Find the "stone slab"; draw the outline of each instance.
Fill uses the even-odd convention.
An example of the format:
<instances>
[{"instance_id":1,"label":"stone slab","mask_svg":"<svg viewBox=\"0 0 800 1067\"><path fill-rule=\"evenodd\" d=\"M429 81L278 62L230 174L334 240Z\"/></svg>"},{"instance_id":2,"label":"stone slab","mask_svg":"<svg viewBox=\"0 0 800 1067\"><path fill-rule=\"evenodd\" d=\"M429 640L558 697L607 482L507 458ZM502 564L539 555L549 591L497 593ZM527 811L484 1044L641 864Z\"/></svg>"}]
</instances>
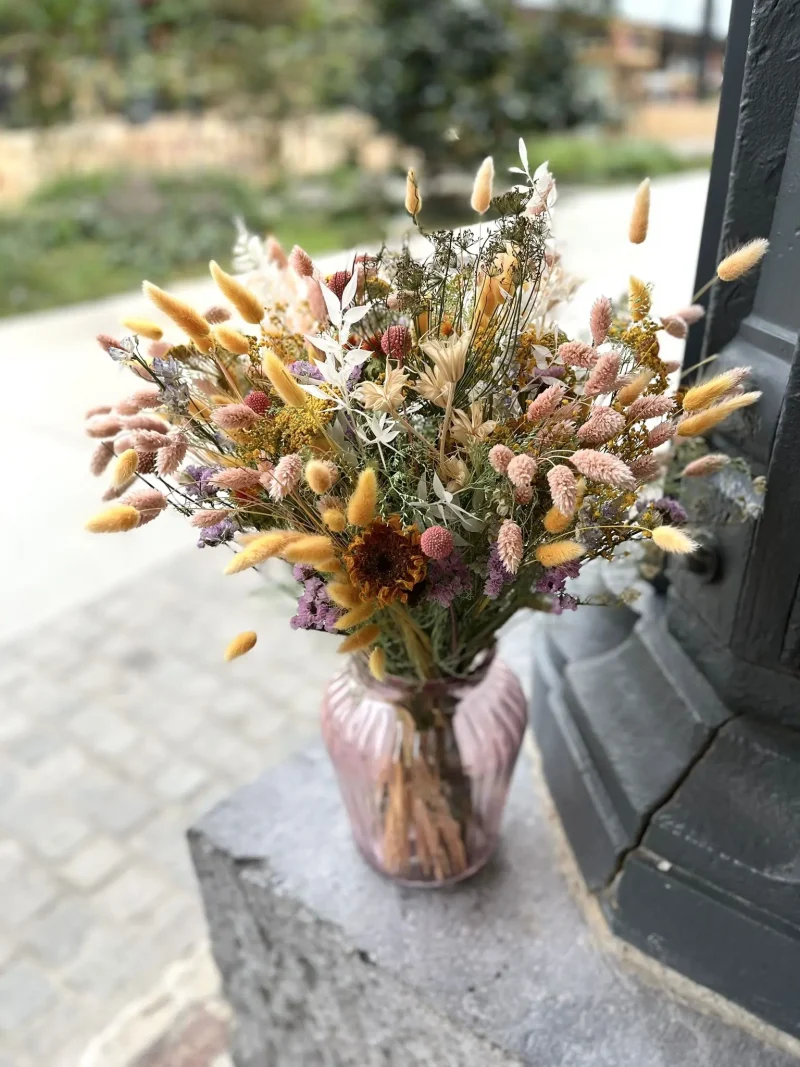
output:
<instances>
[{"instance_id":1,"label":"stone slab","mask_svg":"<svg viewBox=\"0 0 800 1067\"><path fill-rule=\"evenodd\" d=\"M515 1065L546 1067L671 1067L680 1062L698 1067L798 1067L790 1052L761 1044L754 1036L719 1018L703 1015L643 981L597 947L560 868L558 840L542 793L535 787L530 764L524 759L516 775L501 849L493 863L469 883L448 891L419 892L396 887L369 869L355 852L328 760L317 744L224 801L191 831L190 837L212 935L213 948L236 1019L232 1054L237 1067L451 1067Z\"/></svg>"}]
</instances>

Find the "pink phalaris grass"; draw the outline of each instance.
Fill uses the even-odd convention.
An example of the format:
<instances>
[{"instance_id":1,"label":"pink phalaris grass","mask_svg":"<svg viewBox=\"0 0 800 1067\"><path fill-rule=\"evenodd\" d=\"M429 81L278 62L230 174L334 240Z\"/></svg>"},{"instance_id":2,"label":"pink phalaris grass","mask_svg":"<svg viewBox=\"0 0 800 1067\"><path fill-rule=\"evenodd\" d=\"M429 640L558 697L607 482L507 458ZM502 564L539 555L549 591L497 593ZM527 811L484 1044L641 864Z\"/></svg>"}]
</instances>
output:
<instances>
[{"instance_id":1,"label":"pink phalaris grass","mask_svg":"<svg viewBox=\"0 0 800 1067\"><path fill-rule=\"evenodd\" d=\"M124 417L122 421L125 428L129 430L153 430L161 433L165 433L171 428L166 421L155 415L147 413L138 413L133 415Z\"/></svg>"},{"instance_id":2,"label":"pink phalaris grass","mask_svg":"<svg viewBox=\"0 0 800 1067\"><path fill-rule=\"evenodd\" d=\"M608 406L596 406L588 420L578 429L577 436L580 441L585 444L596 445L605 443L617 435L626 425L625 416Z\"/></svg>"},{"instance_id":3,"label":"pink phalaris grass","mask_svg":"<svg viewBox=\"0 0 800 1067\"><path fill-rule=\"evenodd\" d=\"M96 335L96 339L101 348L108 353L109 353L112 348L122 349L122 343L111 335L101 333Z\"/></svg>"},{"instance_id":4,"label":"pink phalaris grass","mask_svg":"<svg viewBox=\"0 0 800 1067\"><path fill-rule=\"evenodd\" d=\"M144 409L158 407L161 402L161 396L159 388L143 388L133 393L117 404L117 410L120 414L129 415L136 414Z\"/></svg>"},{"instance_id":5,"label":"pink phalaris grass","mask_svg":"<svg viewBox=\"0 0 800 1067\"><path fill-rule=\"evenodd\" d=\"M598 357L597 361L585 382L584 389L584 396L594 396L612 392L618 377L620 364L620 356L616 353L604 353Z\"/></svg>"},{"instance_id":6,"label":"pink phalaris grass","mask_svg":"<svg viewBox=\"0 0 800 1067\"><path fill-rule=\"evenodd\" d=\"M213 305L205 311L203 316L210 325L219 325L231 319L232 313L228 308L218 305Z\"/></svg>"},{"instance_id":7,"label":"pink phalaris grass","mask_svg":"<svg viewBox=\"0 0 800 1067\"><path fill-rule=\"evenodd\" d=\"M148 356L153 359L163 359L173 346L170 342L165 341L152 341L148 347Z\"/></svg>"},{"instance_id":8,"label":"pink phalaris grass","mask_svg":"<svg viewBox=\"0 0 800 1067\"><path fill-rule=\"evenodd\" d=\"M159 431L147 429L134 431L131 435L133 446L137 451L150 452L156 451L168 445L169 439L167 435Z\"/></svg>"},{"instance_id":9,"label":"pink phalaris grass","mask_svg":"<svg viewBox=\"0 0 800 1067\"><path fill-rule=\"evenodd\" d=\"M223 508L215 508L213 509L204 509L194 512L190 519L190 523L193 527L202 529L217 525L221 521L229 517L234 513L233 509Z\"/></svg>"},{"instance_id":10,"label":"pink phalaris grass","mask_svg":"<svg viewBox=\"0 0 800 1067\"><path fill-rule=\"evenodd\" d=\"M506 471L506 475L514 486L518 489L523 488L531 484L536 475L537 469L537 461L532 457L525 454L521 454L513 457L509 463Z\"/></svg>"},{"instance_id":11,"label":"pink phalaris grass","mask_svg":"<svg viewBox=\"0 0 800 1067\"><path fill-rule=\"evenodd\" d=\"M120 456L124 451L134 447L133 433L122 433L113 440L113 453Z\"/></svg>"},{"instance_id":12,"label":"pink phalaris grass","mask_svg":"<svg viewBox=\"0 0 800 1067\"><path fill-rule=\"evenodd\" d=\"M568 517L573 514L577 505L578 493L578 484L573 472L565 465L561 464L552 468L547 475L547 479L553 503L561 514Z\"/></svg>"},{"instance_id":13,"label":"pink phalaris grass","mask_svg":"<svg viewBox=\"0 0 800 1067\"><path fill-rule=\"evenodd\" d=\"M661 318L661 322L664 329L669 335L678 339L685 339L688 334L688 325L686 321L678 315L669 315Z\"/></svg>"},{"instance_id":14,"label":"pink phalaris grass","mask_svg":"<svg viewBox=\"0 0 800 1067\"><path fill-rule=\"evenodd\" d=\"M122 428L122 423L120 418L115 415L102 415L93 417L87 421L85 429L86 434L92 438L106 438L115 436Z\"/></svg>"},{"instance_id":15,"label":"pink phalaris grass","mask_svg":"<svg viewBox=\"0 0 800 1067\"><path fill-rule=\"evenodd\" d=\"M628 465L631 472L638 483L645 483L653 480L659 476L661 472L661 465L658 458L651 454L644 454L634 458Z\"/></svg>"},{"instance_id":16,"label":"pink phalaris grass","mask_svg":"<svg viewBox=\"0 0 800 1067\"><path fill-rule=\"evenodd\" d=\"M635 488L636 480L627 465L618 457L591 449L583 449L574 453L569 460L577 470L588 478L621 490L631 490Z\"/></svg>"},{"instance_id":17,"label":"pink phalaris grass","mask_svg":"<svg viewBox=\"0 0 800 1067\"><path fill-rule=\"evenodd\" d=\"M267 260L275 264L281 269L285 269L288 265L289 261L285 252L281 244L274 236L270 235L266 240L264 250Z\"/></svg>"},{"instance_id":18,"label":"pink phalaris grass","mask_svg":"<svg viewBox=\"0 0 800 1067\"><path fill-rule=\"evenodd\" d=\"M663 361L663 372L667 375L671 374L682 368L682 361L678 360L671 360L669 361Z\"/></svg>"},{"instance_id":19,"label":"pink phalaris grass","mask_svg":"<svg viewBox=\"0 0 800 1067\"><path fill-rule=\"evenodd\" d=\"M650 430L648 436L648 444L650 448L656 448L665 443L675 436L676 430L676 425L668 420L657 425Z\"/></svg>"},{"instance_id":20,"label":"pink phalaris grass","mask_svg":"<svg viewBox=\"0 0 800 1067\"><path fill-rule=\"evenodd\" d=\"M290 454L281 458L272 473L268 491L271 498L275 501L280 501L293 492L299 484L303 469L303 460L298 454Z\"/></svg>"},{"instance_id":21,"label":"pink phalaris grass","mask_svg":"<svg viewBox=\"0 0 800 1067\"><path fill-rule=\"evenodd\" d=\"M701 320L705 315L705 308L699 304L692 304L687 307L679 309L674 313L676 317L680 318L690 326Z\"/></svg>"},{"instance_id":22,"label":"pink phalaris grass","mask_svg":"<svg viewBox=\"0 0 800 1067\"><path fill-rule=\"evenodd\" d=\"M260 483L260 472L247 468L231 467L218 472L209 480L216 486L230 490L244 490L253 488Z\"/></svg>"},{"instance_id":23,"label":"pink phalaris grass","mask_svg":"<svg viewBox=\"0 0 800 1067\"><path fill-rule=\"evenodd\" d=\"M319 281L312 277L306 278L306 295L310 311L316 320L321 323L327 323L328 319L327 307L324 300L320 286Z\"/></svg>"},{"instance_id":24,"label":"pink phalaris grass","mask_svg":"<svg viewBox=\"0 0 800 1067\"><path fill-rule=\"evenodd\" d=\"M502 475L506 473L510 462L514 457L513 451L505 445L501 444L497 444L492 447L488 454L488 460L490 465L495 472Z\"/></svg>"},{"instance_id":25,"label":"pink phalaris grass","mask_svg":"<svg viewBox=\"0 0 800 1067\"><path fill-rule=\"evenodd\" d=\"M589 320L590 330L595 346L602 344L606 340L612 321L612 302L608 297L602 296L596 299L592 305Z\"/></svg>"},{"instance_id":26,"label":"pink phalaris grass","mask_svg":"<svg viewBox=\"0 0 800 1067\"><path fill-rule=\"evenodd\" d=\"M140 526L152 521L166 508L168 501L162 492L150 487L142 487L129 491L121 498L121 502L134 507L140 514Z\"/></svg>"},{"instance_id":27,"label":"pink phalaris grass","mask_svg":"<svg viewBox=\"0 0 800 1067\"><path fill-rule=\"evenodd\" d=\"M163 448L158 451L156 458L156 472L161 476L172 474L177 470L185 458L188 446L187 438L181 431L169 433L169 443Z\"/></svg>"},{"instance_id":28,"label":"pink phalaris grass","mask_svg":"<svg viewBox=\"0 0 800 1067\"><path fill-rule=\"evenodd\" d=\"M110 405L98 405L86 411L85 418L87 420L96 416L107 415L111 413L112 409Z\"/></svg>"},{"instance_id":29,"label":"pink phalaris grass","mask_svg":"<svg viewBox=\"0 0 800 1067\"><path fill-rule=\"evenodd\" d=\"M527 419L531 421L539 421L551 415L561 403L566 391L565 387L560 384L554 384L547 388L529 404L527 411Z\"/></svg>"},{"instance_id":30,"label":"pink phalaris grass","mask_svg":"<svg viewBox=\"0 0 800 1067\"><path fill-rule=\"evenodd\" d=\"M109 486L100 497L103 502L109 502L118 499L131 484L130 481L120 486Z\"/></svg>"},{"instance_id":31,"label":"pink phalaris grass","mask_svg":"<svg viewBox=\"0 0 800 1067\"><path fill-rule=\"evenodd\" d=\"M596 352L592 346L579 340L574 340L562 343L557 350L557 355L565 365L583 368L592 368L598 357Z\"/></svg>"},{"instance_id":32,"label":"pink phalaris grass","mask_svg":"<svg viewBox=\"0 0 800 1067\"><path fill-rule=\"evenodd\" d=\"M681 477L700 477L709 475L715 473L728 465L731 461L729 456L717 453L710 453L687 464L681 473Z\"/></svg>"},{"instance_id":33,"label":"pink phalaris grass","mask_svg":"<svg viewBox=\"0 0 800 1067\"><path fill-rule=\"evenodd\" d=\"M251 429L258 421L258 416L248 405L242 404L230 404L221 406L212 411L211 416L212 421L223 430L242 430Z\"/></svg>"},{"instance_id":34,"label":"pink phalaris grass","mask_svg":"<svg viewBox=\"0 0 800 1067\"><path fill-rule=\"evenodd\" d=\"M114 450L112 446L105 442L101 442L97 446L92 454L90 461L90 472L95 476L100 476L105 470L114 454Z\"/></svg>"},{"instance_id":35,"label":"pink phalaris grass","mask_svg":"<svg viewBox=\"0 0 800 1067\"><path fill-rule=\"evenodd\" d=\"M288 263L299 276L306 278L312 278L314 271L314 265L310 256L299 245L295 245L290 252L288 259Z\"/></svg>"},{"instance_id":36,"label":"pink phalaris grass","mask_svg":"<svg viewBox=\"0 0 800 1067\"><path fill-rule=\"evenodd\" d=\"M420 546L425 556L435 560L443 560L450 556L454 548L454 540L449 530L440 526L432 526L425 530L421 537Z\"/></svg>"},{"instance_id":37,"label":"pink phalaris grass","mask_svg":"<svg viewBox=\"0 0 800 1067\"><path fill-rule=\"evenodd\" d=\"M502 563L511 574L516 574L523 557L523 543L522 532L518 524L511 520L505 520L500 527L497 540L498 555Z\"/></svg>"},{"instance_id":38,"label":"pink phalaris grass","mask_svg":"<svg viewBox=\"0 0 800 1067\"><path fill-rule=\"evenodd\" d=\"M525 505L530 504L533 499L534 493L534 489L532 485L524 485L526 486L515 487L514 494L514 499L517 504Z\"/></svg>"},{"instance_id":39,"label":"pink phalaris grass","mask_svg":"<svg viewBox=\"0 0 800 1067\"><path fill-rule=\"evenodd\" d=\"M667 395L651 395L640 397L633 401L626 410L626 414L630 422L660 417L669 413L674 409L674 397Z\"/></svg>"}]
</instances>

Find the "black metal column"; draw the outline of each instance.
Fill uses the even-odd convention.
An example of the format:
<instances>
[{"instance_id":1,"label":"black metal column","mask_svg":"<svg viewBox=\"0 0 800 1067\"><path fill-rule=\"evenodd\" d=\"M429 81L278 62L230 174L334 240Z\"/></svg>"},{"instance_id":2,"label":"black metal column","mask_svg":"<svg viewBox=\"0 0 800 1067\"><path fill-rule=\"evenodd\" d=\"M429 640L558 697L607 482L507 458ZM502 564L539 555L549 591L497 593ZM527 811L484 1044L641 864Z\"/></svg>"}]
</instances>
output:
<instances>
[{"instance_id":1,"label":"black metal column","mask_svg":"<svg viewBox=\"0 0 800 1067\"><path fill-rule=\"evenodd\" d=\"M538 653L532 716L547 780L587 885L597 892L613 930L651 955L800 1037L800 653L800 106L800 4L754 0L719 254L752 237L770 235L772 250L759 273L711 297L703 354L719 353L716 369L747 364L764 400L729 424L716 442L766 476L766 496L760 496L735 466L692 487L685 502L709 538L717 564L710 568L675 565L667 598L657 597L641 619L623 611L605 619L547 619Z\"/></svg>"}]
</instances>

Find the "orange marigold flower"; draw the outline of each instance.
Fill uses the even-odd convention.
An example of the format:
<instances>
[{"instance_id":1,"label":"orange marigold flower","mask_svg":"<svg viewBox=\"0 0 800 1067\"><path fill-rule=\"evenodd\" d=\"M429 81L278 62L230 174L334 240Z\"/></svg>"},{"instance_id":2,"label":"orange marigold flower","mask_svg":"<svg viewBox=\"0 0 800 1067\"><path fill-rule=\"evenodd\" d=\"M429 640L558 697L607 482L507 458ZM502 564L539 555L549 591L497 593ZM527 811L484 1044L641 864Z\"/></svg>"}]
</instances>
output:
<instances>
[{"instance_id":1,"label":"orange marigold flower","mask_svg":"<svg viewBox=\"0 0 800 1067\"><path fill-rule=\"evenodd\" d=\"M352 540L343 557L351 583L357 589L361 600L376 599L382 606L397 601L406 602L410 591L426 576L426 560L420 546L421 535L415 526L403 527L399 515L392 515L387 520L377 519L359 536Z\"/></svg>"}]
</instances>

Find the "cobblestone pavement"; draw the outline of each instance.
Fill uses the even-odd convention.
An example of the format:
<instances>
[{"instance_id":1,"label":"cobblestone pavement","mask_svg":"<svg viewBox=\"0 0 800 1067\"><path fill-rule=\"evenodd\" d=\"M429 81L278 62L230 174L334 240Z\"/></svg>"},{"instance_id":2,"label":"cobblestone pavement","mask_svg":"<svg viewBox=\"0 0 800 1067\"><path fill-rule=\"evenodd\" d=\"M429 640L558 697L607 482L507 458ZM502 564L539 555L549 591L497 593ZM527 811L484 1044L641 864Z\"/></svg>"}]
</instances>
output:
<instances>
[{"instance_id":1,"label":"cobblestone pavement","mask_svg":"<svg viewBox=\"0 0 800 1067\"><path fill-rule=\"evenodd\" d=\"M292 632L287 626L288 602L255 574L223 579L220 552L183 554L6 647L0 653L0 1027L0 1067L76 1067L87 1042L125 1006L148 991L171 962L204 941L204 925L183 835L189 823L229 790L281 757L315 731L322 686L337 664L330 635ZM247 627L259 631L259 645L249 656L225 665L220 652L231 635Z\"/></svg>"}]
</instances>

